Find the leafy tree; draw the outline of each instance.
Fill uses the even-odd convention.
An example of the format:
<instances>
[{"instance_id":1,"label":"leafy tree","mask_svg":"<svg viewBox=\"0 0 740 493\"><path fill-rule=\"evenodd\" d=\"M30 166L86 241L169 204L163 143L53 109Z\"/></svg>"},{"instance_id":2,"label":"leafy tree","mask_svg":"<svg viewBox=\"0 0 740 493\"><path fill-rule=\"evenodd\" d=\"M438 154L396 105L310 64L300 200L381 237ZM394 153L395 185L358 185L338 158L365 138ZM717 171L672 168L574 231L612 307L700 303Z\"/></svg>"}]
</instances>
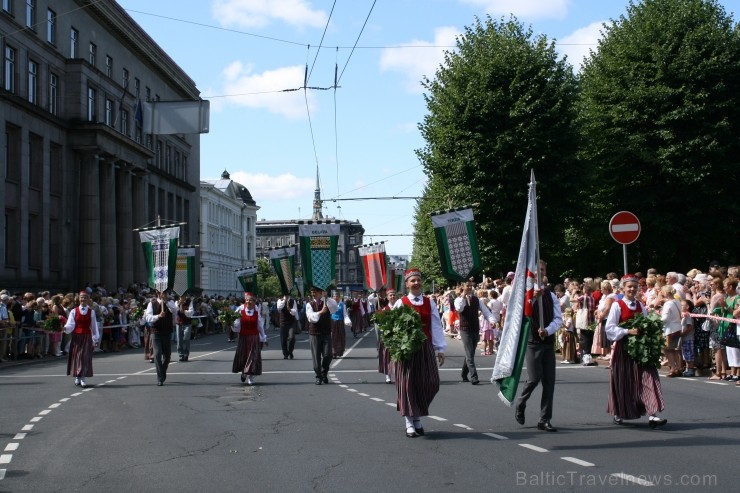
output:
<instances>
[{"instance_id":1,"label":"leafy tree","mask_svg":"<svg viewBox=\"0 0 740 493\"><path fill-rule=\"evenodd\" d=\"M433 237L427 214L431 209L477 203L476 218L482 260L487 273L504 272L512 267L517 257L525 213L530 172L534 170L538 182L540 234L543 256L547 256L553 273L559 268L559 258L563 257L563 224L568 224L572 216L571 191L580 177L574 161L577 140L574 126L577 83L568 61L559 60L552 41L543 36L536 36L514 19L497 21L488 17L483 21L477 19L457 40L456 51L447 53L433 80L424 79L428 112L419 128L427 144L417 154L429 176L429 185L417 210L414 258L430 270Z\"/></svg>"},{"instance_id":2,"label":"leafy tree","mask_svg":"<svg viewBox=\"0 0 740 493\"><path fill-rule=\"evenodd\" d=\"M607 224L610 217L620 210L629 210L641 218L642 235L629 249L632 269L654 267L660 270L686 270L696 266L697 259L719 258L733 263L738 259L732 244L736 236L739 206L735 198L738 187L737 168L740 157L740 99L740 38L731 18L715 0L644 0L638 3L630 2L625 15L607 25L597 50L585 64L581 74L581 95L578 106L583 139L582 157L590 186L582 189L585 217L569 229L567 237L569 249L582 254L591 267L602 272L621 266L621 247L608 236Z\"/></svg>"},{"instance_id":3,"label":"leafy tree","mask_svg":"<svg viewBox=\"0 0 740 493\"><path fill-rule=\"evenodd\" d=\"M259 258L257 260L257 285L259 292L259 296L262 298L275 298L281 296L281 291L279 281L270 263L267 259Z\"/></svg>"}]
</instances>

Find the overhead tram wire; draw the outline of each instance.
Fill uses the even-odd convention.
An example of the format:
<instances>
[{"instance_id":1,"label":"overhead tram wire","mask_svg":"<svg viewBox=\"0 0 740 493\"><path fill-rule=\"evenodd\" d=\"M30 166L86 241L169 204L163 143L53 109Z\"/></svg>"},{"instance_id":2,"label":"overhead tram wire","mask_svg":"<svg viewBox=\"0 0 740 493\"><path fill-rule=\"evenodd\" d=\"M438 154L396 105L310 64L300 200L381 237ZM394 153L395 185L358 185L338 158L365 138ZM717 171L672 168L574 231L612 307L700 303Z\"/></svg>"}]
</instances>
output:
<instances>
[{"instance_id":1,"label":"overhead tram wire","mask_svg":"<svg viewBox=\"0 0 740 493\"><path fill-rule=\"evenodd\" d=\"M336 5L336 0L334 2L326 23L319 45L317 48L316 54L310 70L306 79L304 86L306 85L311 76L318 57L320 51L322 47L324 38L328 28L334 9Z\"/></svg>"},{"instance_id":2,"label":"overhead tram wire","mask_svg":"<svg viewBox=\"0 0 740 493\"><path fill-rule=\"evenodd\" d=\"M341 80L343 74L346 69L349 62L363 32L365 27L374 8L375 4L377 0L374 0L363 25L354 44L345 64L341 72L337 81Z\"/></svg>"}]
</instances>

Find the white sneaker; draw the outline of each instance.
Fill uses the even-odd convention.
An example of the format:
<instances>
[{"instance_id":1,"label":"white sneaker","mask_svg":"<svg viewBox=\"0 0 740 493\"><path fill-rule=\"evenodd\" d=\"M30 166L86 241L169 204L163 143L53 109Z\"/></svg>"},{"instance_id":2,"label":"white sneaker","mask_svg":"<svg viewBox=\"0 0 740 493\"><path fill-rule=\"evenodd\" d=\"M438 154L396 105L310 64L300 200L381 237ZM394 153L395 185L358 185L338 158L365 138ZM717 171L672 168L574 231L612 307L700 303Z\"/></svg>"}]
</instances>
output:
<instances>
[{"instance_id":1,"label":"white sneaker","mask_svg":"<svg viewBox=\"0 0 740 493\"><path fill-rule=\"evenodd\" d=\"M385 375L385 382L388 384L392 383L391 378L389 375Z\"/></svg>"},{"instance_id":2,"label":"white sneaker","mask_svg":"<svg viewBox=\"0 0 740 493\"><path fill-rule=\"evenodd\" d=\"M86 388L87 386L86 380L84 377L80 379L80 384L82 388Z\"/></svg>"},{"instance_id":3,"label":"white sneaker","mask_svg":"<svg viewBox=\"0 0 740 493\"><path fill-rule=\"evenodd\" d=\"M81 382L79 377L75 378L75 386L79 386Z\"/></svg>"},{"instance_id":4,"label":"white sneaker","mask_svg":"<svg viewBox=\"0 0 740 493\"><path fill-rule=\"evenodd\" d=\"M247 379L247 382L250 386L254 384L254 381L252 376L250 374Z\"/></svg>"}]
</instances>

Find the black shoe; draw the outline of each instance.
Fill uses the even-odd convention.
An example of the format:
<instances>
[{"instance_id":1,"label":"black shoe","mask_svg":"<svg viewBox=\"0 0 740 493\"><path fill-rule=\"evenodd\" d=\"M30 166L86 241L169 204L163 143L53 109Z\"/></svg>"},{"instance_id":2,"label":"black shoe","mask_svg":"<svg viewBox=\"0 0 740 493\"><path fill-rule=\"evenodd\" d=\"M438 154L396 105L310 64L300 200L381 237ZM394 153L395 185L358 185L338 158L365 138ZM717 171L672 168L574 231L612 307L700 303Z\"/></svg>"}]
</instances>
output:
<instances>
[{"instance_id":1,"label":"black shoe","mask_svg":"<svg viewBox=\"0 0 740 493\"><path fill-rule=\"evenodd\" d=\"M472 385L478 385L479 383L479 379L476 377L472 377L471 382Z\"/></svg>"},{"instance_id":2,"label":"black shoe","mask_svg":"<svg viewBox=\"0 0 740 493\"><path fill-rule=\"evenodd\" d=\"M525 421L524 408L516 407L515 412L515 419L520 425L524 425Z\"/></svg>"},{"instance_id":3,"label":"black shoe","mask_svg":"<svg viewBox=\"0 0 740 493\"><path fill-rule=\"evenodd\" d=\"M557 429L552 426L549 421L540 421L537 426L538 429L541 430L549 432L557 432Z\"/></svg>"},{"instance_id":4,"label":"black shoe","mask_svg":"<svg viewBox=\"0 0 740 493\"><path fill-rule=\"evenodd\" d=\"M188 362L189 358L189 357L187 354L184 358L184 362Z\"/></svg>"},{"instance_id":5,"label":"black shoe","mask_svg":"<svg viewBox=\"0 0 740 493\"><path fill-rule=\"evenodd\" d=\"M289 357L290 360L294 359L294 358L293 354L290 354Z\"/></svg>"},{"instance_id":6,"label":"black shoe","mask_svg":"<svg viewBox=\"0 0 740 493\"><path fill-rule=\"evenodd\" d=\"M284 355L284 359L286 359L287 361L288 357L287 355L286 355Z\"/></svg>"},{"instance_id":7,"label":"black shoe","mask_svg":"<svg viewBox=\"0 0 740 493\"><path fill-rule=\"evenodd\" d=\"M163 386L163 382L162 380L158 380L157 386Z\"/></svg>"},{"instance_id":8,"label":"black shoe","mask_svg":"<svg viewBox=\"0 0 740 493\"><path fill-rule=\"evenodd\" d=\"M315 385L321 385L322 383L322 379L317 377L315 380Z\"/></svg>"},{"instance_id":9,"label":"black shoe","mask_svg":"<svg viewBox=\"0 0 740 493\"><path fill-rule=\"evenodd\" d=\"M461 381L466 383L470 381L469 380L466 376L462 376L461 379Z\"/></svg>"},{"instance_id":10,"label":"black shoe","mask_svg":"<svg viewBox=\"0 0 740 493\"><path fill-rule=\"evenodd\" d=\"M624 424L623 419L616 416L614 416L613 419L613 423L616 425L622 425Z\"/></svg>"},{"instance_id":11,"label":"black shoe","mask_svg":"<svg viewBox=\"0 0 740 493\"><path fill-rule=\"evenodd\" d=\"M656 427L660 427L664 426L667 422L667 419L663 418L658 418L660 419L650 419L649 422L649 426L651 429L655 429Z\"/></svg>"},{"instance_id":12,"label":"black shoe","mask_svg":"<svg viewBox=\"0 0 740 493\"><path fill-rule=\"evenodd\" d=\"M327 377L323 377L322 380L323 383L325 384L329 384L329 381Z\"/></svg>"},{"instance_id":13,"label":"black shoe","mask_svg":"<svg viewBox=\"0 0 740 493\"><path fill-rule=\"evenodd\" d=\"M240 377L241 382L244 383L246 380L246 374L242 373Z\"/></svg>"},{"instance_id":14,"label":"black shoe","mask_svg":"<svg viewBox=\"0 0 740 493\"><path fill-rule=\"evenodd\" d=\"M415 432L416 432L418 436L423 436L425 435L425 431L424 431L423 427L419 428L415 428Z\"/></svg>"}]
</instances>

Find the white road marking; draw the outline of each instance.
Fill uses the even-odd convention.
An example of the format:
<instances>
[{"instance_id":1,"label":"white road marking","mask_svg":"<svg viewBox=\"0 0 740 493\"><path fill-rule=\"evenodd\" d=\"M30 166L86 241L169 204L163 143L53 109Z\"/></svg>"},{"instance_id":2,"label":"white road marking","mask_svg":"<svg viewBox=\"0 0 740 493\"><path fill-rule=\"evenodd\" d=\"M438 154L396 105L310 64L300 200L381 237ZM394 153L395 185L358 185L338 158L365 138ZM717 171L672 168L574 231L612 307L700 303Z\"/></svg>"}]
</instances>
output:
<instances>
[{"instance_id":1,"label":"white road marking","mask_svg":"<svg viewBox=\"0 0 740 493\"><path fill-rule=\"evenodd\" d=\"M482 434L499 440L508 440L508 437L507 437L493 433L487 432Z\"/></svg>"},{"instance_id":2,"label":"white road marking","mask_svg":"<svg viewBox=\"0 0 740 493\"><path fill-rule=\"evenodd\" d=\"M358 391L358 390L350 388L345 389L350 392L352 392L357 393Z\"/></svg>"},{"instance_id":3,"label":"white road marking","mask_svg":"<svg viewBox=\"0 0 740 493\"><path fill-rule=\"evenodd\" d=\"M6 447L4 451L7 452L11 452L17 450L19 446L19 443L11 442Z\"/></svg>"},{"instance_id":4,"label":"white road marking","mask_svg":"<svg viewBox=\"0 0 740 493\"><path fill-rule=\"evenodd\" d=\"M384 399L379 398L375 397L371 397L371 400L373 400L377 402L385 402Z\"/></svg>"},{"instance_id":5,"label":"white road marking","mask_svg":"<svg viewBox=\"0 0 740 493\"><path fill-rule=\"evenodd\" d=\"M33 429L34 425L26 425L22 427L22 431L31 431Z\"/></svg>"},{"instance_id":6,"label":"white road marking","mask_svg":"<svg viewBox=\"0 0 740 493\"><path fill-rule=\"evenodd\" d=\"M587 467L591 467L595 466L595 464L585 461L572 457L561 457L561 459L583 466Z\"/></svg>"},{"instance_id":7,"label":"white road marking","mask_svg":"<svg viewBox=\"0 0 740 493\"><path fill-rule=\"evenodd\" d=\"M58 402L56 403L54 403L49 406L49 409L53 409L58 407L62 404Z\"/></svg>"},{"instance_id":8,"label":"white road marking","mask_svg":"<svg viewBox=\"0 0 740 493\"><path fill-rule=\"evenodd\" d=\"M0 464L7 464L11 462L12 458L12 454L3 454L1 455L0 456Z\"/></svg>"},{"instance_id":9,"label":"white road marking","mask_svg":"<svg viewBox=\"0 0 740 493\"><path fill-rule=\"evenodd\" d=\"M344 384L340 384L339 387L342 388L348 388L348 385Z\"/></svg>"},{"instance_id":10,"label":"white road marking","mask_svg":"<svg viewBox=\"0 0 740 493\"><path fill-rule=\"evenodd\" d=\"M14 436L13 440L23 440L26 436L28 434L24 433L18 433Z\"/></svg>"},{"instance_id":11,"label":"white road marking","mask_svg":"<svg viewBox=\"0 0 740 493\"><path fill-rule=\"evenodd\" d=\"M70 400L70 398L66 397L59 400L60 403L66 402Z\"/></svg>"},{"instance_id":12,"label":"white road marking","mask_svg":"<svg viewBox=\"0 0 740 493\"><path fill-rule=\"evenodd\" d=\"M5 476L7 470L5 469L0 469L0 480L3 480Z\"/></svg>"},{"instance_id":13,"label":"white road marking","mask_svg":"<svg viewBox=\"0 0 740 493\"><path fill-rule=\"evenodd\" d=\"M80 392L76 392L78 393L71 394L71 397L76 397L82 395L82 393Z\"/></svg>"},{"instance_id":14,"label":"white road marking","mask_svg":"<svg viewBox=\"0 0 740 493\"><path fill-rule=\"evenodd\" d=\"M395 408L396 406L396 404L394 403L386 403L386 405L390 406Z\"/></svg>"},{"instance_id":15,"label":"white road marking","mask_svg":"<svg viewBox=\"0 0 740 493\"><path fill-rule=\"evenodd\" d=\"M34 423L39 421L44 418L40 417L42 416L37 416L30 419L30 422L34 422Z\"/></svg>"},{"instance_id":16,"label":"white road marking","mask_svg":"<svg viewBox=\"0 0 740 493\"><path fill-rule=\"evenodd\" d=\"M610 475L615 477L638 484L644 486L654 486L654 483L628 474L622 473L614 473Z\"/></svg>"},{"instance_id":17,"label":"white road marking","mask_svg":"<svg viewBox=\"0 0 740 493\"><path fill-rule=\"evenodd\" d=\"M440 417L432 415L430 415L427 417L438 421L448 421L447 419Z\"/></svg>"},{"instance_id":18,"label":"white road marking","mask_svg":"<svg viewBox=\"0 0 740 493\"><path fill-rule=\"evenodd\" d=\"M454 426L458 427L471 431L474 429L464 424L454 424Z\"/></svg>"},{"instance_id":19,"label":"white road marking","mask_svg":"<svg viewBox=\"0 0 740 493\"><path fill-rule=\"evenodd\" d=\"M39 415L46 415L50 413L51 411L50 409L46 409L41 411L40 410Z\"/></svg>"},{"instance_id":20,"label":"white road marking","mask_svg":"<svg viewBox=\"0 0 740 493\"><path fill-rule=\"evenodd\" d=\"M531 450L539 452L548 452L548 450L534 445L522 443L519 443L518 445Z\"/></svg>"},{"instance_id":21,"label":"white road marking","mask_svg":"<svg viewBox=\"0 0 740 493\"><path fill-rule=\"evenodd\" d=\"M358 393L359 396L368 397L369 397L369 394L363 393Z\"/></svg>"},{"instance_id":22,"label":"white road marking","mask_svg":"<svg viewBox=\"0 0 740 493\"><path fill-rule=\"evenodd\" d=\"M121 376L117 378L117 380L121 380L127 378L127 376L123 375L125 376Z\"/></svg>"}]
</instances>

